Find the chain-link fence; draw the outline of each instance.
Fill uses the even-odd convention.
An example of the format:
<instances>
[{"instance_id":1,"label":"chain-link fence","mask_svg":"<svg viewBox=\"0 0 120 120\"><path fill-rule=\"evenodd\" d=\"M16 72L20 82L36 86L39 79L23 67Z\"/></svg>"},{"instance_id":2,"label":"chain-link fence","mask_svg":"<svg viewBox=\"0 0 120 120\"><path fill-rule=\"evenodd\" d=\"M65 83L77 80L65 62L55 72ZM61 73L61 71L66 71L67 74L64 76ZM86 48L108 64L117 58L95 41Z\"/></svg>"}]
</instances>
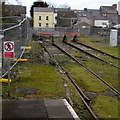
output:
<instances>
[{"instance_id":1,"label":"chain-link fence","mask_svg":"<svg viewBox=\"0 0 120 120\"><path fill-rule=\"evenodd\" d=\"M49 36L49 34L56 36L63 36L64 34L73 35L75 34L83 36L87 36L91 37L104 39L109 40L110 38L109 39L110 35L110 29L106 28L78 28L64 27L56 27L54 28L34 28L33 31L34 29L34 34L38 35L42 35L43 33L43 36L46 32Z\"/></svg>"},{"instance_id":2,"label":"chain-link fence","mask_svg":"<svg viewBox=\"0 0 120 120\"><path fill-rule=\"evenodd\" d=\"M26 43L28 35L27 34L28 31L27 30L28 25L27 20L27 18L24 19L24 20L17 25L6 29L2 30L0 34L4 35L4 38L2 40L3 43L2 44L6 41L13 41L14 43L14 49L15 57L13 58L19 59L23 53L23 50L25 50L21 48L25 48L21 46L26 46L27 42ZM8 62L8 59L3 58L2 62L2 66L3 78L5 74L8 70L9 64L8 64L10 60L10 67L11 67L15 64L11 58ZM2 49L4 49L3 47Z\"/></svg>"},{"instance_id":3,"label":"chain-link fence","mask_svg":"<svg viewBox=\"0 0 120 120\"><path fill-rule=\"evenodd\" d=\"M24 17L25 16L9 16L3 17L4 16L0 17L0 19L3 21L0 23L0 27L3 29L6 29L16 25L20 23L20 21L23 21Z\"/></svg>"}]
</instances>

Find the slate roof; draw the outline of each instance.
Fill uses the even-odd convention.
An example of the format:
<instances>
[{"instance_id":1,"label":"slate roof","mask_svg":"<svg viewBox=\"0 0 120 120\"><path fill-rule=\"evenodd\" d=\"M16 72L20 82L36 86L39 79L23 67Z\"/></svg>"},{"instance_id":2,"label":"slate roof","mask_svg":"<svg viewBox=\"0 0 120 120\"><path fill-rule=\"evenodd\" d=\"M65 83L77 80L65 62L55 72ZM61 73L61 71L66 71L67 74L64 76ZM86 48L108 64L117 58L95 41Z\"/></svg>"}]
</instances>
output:
<instances>
[{"instance_id":1,"label":"slate roof","mask_svg":"<svg viewBox=\"0 0 120 120\"><path fill-rule=\"evenodd\" d=\"M116 9L112 6L102 6L101 5L100 10L104 15L104 13L109 14L117 14L118 13Z\"/></svg>"},{"instance_id":2,"label":"slate roof","mask_svg":"<svg viewBox=\"0 0 120 120\"><path fill-rule=\"evenodd\" d=\"M45 7L34 7L34 12L54 12L54 9L53 8Z\"/></svg>"},{"instance_id":3,"label":"slate roof","mask_svg":"<svg viewBox=\"0 0 120 120\"><path fill-rule=\"evenodd\" d=\"M22 14L26 14L26 7L21 5L2 5L2 11L3 17L6 16L20 16Z\"/></svg>"},{"instance_id":4,"label":"slate roof","mask_svg":"<svg viewBox=\"0 0 120 120\"><path fill-rule=\"evenodd\" d=\"M71 10L64 10L62 11L58 11L58 15L59 17L68 18L77 18L77 16L75 12Z\"/></svg>"},{"instance_id":5,"label":"slate roof","mask_svg":"<svg viewBox=\"0 0 120 120\"><path fill-rule=\"evenodd\" d=\"M105 19L101 14L99 10L91 9L87 9L87 11L83 10L84 11L77 12L77 16L82 17L87 17L88 19L97 20L102 20L100 19L104 20Z\"/></svg>"},{"instance_id":6,"label":"slate roof","mask_svg":"<svg viewBox=\"0 0 120 120\"><path fill-rule=\"evenodd\" d=\"M88 19L95 20L110 20L112 22L116 22L117 24L118 20L118 15L111 15L113 14L105 16L102 15L100 10L90 9L89 9L86 11L84 10L77 13L77 16L82 17L87 17Z\"/></svg>"}]
</instances>

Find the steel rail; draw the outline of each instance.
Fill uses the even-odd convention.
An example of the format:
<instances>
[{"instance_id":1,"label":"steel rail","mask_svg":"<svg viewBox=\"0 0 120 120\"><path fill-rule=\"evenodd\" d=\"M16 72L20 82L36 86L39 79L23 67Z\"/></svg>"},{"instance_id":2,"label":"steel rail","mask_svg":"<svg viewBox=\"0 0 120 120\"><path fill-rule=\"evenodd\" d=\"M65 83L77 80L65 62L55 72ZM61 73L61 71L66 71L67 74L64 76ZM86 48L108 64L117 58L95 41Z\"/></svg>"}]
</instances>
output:
<instances>
[{"instance_id":1,"label":"steel rail","mask_svg":"<svg viewBox=\"0 0 120 120\"><path fill-rule=\"evenodd\" d=\"M63 66L60 65L50 53L44 45L42 43L42 46L44 49L49 55L57 64L64 72L62 73L65 73L75 87L79 93L79 95L80 93L83 98L84 96L84 99L88 102L90 102L90 100L83 92L75 82L71 76L69 74L63 67Z\"/></svg>"},{"instance_id":2,"label":"steel rail","mask_svg":"<svg viewBox=\"0 0 120 120\"><path fill-rule=\"evenodd\" d=\"M90 69L89 68L85 66L81 63L75 58L64 50L59 47L59 46L54 43L52 43L54 47L55 46L56 47L68 56L76 62L83 67L88 71L94 76L98 79L103 83L117 95L119 96L120 94L120 92L109 84L95 73Z\"/></svg>"},{"instance_id":3,"label":"steel rail","mask_svg":"<svg viewBox=\"0 0 120 120\"><path fill-rule=\"evenodd\" d=\"M42 45L44 49L49 55L57 64L62 70L63 72L68 78L74 86L79 94L79 95L83 102L86 107L95 120L98 120L97 117L90 107L87 102L91 101L89 100L90 99L85 96L85 95L75 82L72 78L64 68L64 67L59 64L51 54L43 44Z\"/></svg>"},{"instance_id":4,"label":"steel rail","mask_svg":"<svg viewBox=\"0 0 120 120\"><path fill-rule=\"evenodd\" d=\"M64 43L82 52L86 54L99 60L112 66L118 69L120 69L119 67L111 63L100 58L82 49L72 44L65 41L63 41Z\"/></svg>"},{"instance_id":5,"label":"steel rail","mask_svg":"<svg viewBox=\"0 0 120 120\"><path fill-rule=\"evenodd\" d=\"M75 35L72 41L76 43L86 47L92 49L101 53L108 56L112 57L112 58L120 60L120 58L112 55L108 53L102 51L93 47L87 45L80 42L78 42L76 41L76 37Z\"/></svg>"}]
</instances>

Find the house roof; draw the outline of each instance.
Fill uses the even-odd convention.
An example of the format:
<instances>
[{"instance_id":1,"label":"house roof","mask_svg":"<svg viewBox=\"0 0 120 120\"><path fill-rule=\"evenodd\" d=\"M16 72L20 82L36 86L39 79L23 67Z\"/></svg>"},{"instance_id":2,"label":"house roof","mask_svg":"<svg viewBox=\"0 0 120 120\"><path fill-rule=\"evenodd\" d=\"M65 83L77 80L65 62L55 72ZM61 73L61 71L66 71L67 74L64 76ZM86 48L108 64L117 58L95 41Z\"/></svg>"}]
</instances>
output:
<instances>
[{"instance_id":1,"label":"house roof","mask_svg":"<svg viewBox=\"0 0 120 120\"><path fill-rule=\"evenodd\" d=\"M45 7L34 7L34 12L54 12L54 9L53 8Z\"/></svg>"},{"instance_id":2,"label":"house roof","mask_svg":"<svg viewBox=\"0 0 120 120\"><path fill-rule=\"evenodd\" d=\"M85 12L85 10L78 12L77 11L77 16L81 17L79 18L86 17L89 19L94 20L109 20L113 23L117 23L118 21L118 15L111 15L113 14L106 16L104 16L102 15L100 10L91 9L87 9Z\"/></svg>"},{"instance_id":3,"label":"house roof","mask_svg":"<svg viewBox=\"0 0 120 120\"><path fill-rule=\"evenodd\" d=\"M117 14L118 13L116 9L112 6L101 6L100 9L102 13L105 13L108 14L106 13L111 14Z\"/></svg>"},{"instance_id":4,"label":"house roof","mask_svg":"<svg viewBox=\"0 0 120 120\"><path fill-rule=\"evenodd\" d=\"M2 5L2 9L3 17L6 16L18 16L22 14L26 14L26 7L21 5Z\"/></svg>"},{"instance_id":5,"label":"house roof","mask_svg":"<svg viewBox=\"0 0 120 120\"><path fill-rule=\"evenodd\" d=\"M115 28L120 28L120 24L113 26Z\"/></svg>"},{"instance_id":6,"label":"house roof","mask_svg":"<svg viewBox=\"0 0 120 120\"><path fill-rule=\"evenodd\" d=\"M91 9L86 9L88 10L84 10L77 13L77 16L82 17L87 17L89 19L94 20L98 20L103 19L104 20L105 19L101 14L99 10Z\"/></svg>"},{"instance_id":7,"label":"house roof","mask_svg":"<svg viewBox=\"0 0 120 120\"><path fill-rule=\"evenodd\" d=\"M71 10L61 10L63 11L58 11L58 15L59 17L68 18L77 18L77 16L75 12Z\"/></svg>"}]
</instances>

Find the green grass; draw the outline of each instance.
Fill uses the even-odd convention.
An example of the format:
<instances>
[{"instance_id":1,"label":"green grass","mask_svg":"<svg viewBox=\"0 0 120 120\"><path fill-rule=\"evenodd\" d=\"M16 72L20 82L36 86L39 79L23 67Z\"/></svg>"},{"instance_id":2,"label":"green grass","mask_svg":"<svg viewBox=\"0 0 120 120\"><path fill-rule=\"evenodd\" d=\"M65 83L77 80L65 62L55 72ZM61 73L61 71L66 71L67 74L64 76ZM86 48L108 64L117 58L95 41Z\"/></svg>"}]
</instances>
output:
<instances>
[{"instance_id":1,"label":"green grass","mask_svg":"<svg viewBox=\"0 0 120 120\"><path fill-rule=\"evenodd\" d=\"M16 75L15 79L12 80L10 89L11 91L11 97L9 98L7 96L7 84L3 84L2 90L3 89L2 93L3 95L3 99L24 99L27 98L27 99L34 98L66 98L65 92L64 83L67 82L71 92L71 98L73 102L73 107L79 116L79 117L83 119L87 119L91 118L91 116L86 109L81 99L73 86L68 80L68 78L64 75L60 74L56 68L56 66L55 64L51 64L51 62L53 63L53 61L51 61L50 62L51 65L46 65L44 61L42 61L41 57L42 55L41 46L37 45L37 42L33 42L32 44L31 42L32 49L29 54L28 52L25 57L29 58L27 63L20 63L14 68L12 72L19 71L19 74L16 74ZM20 89L21 88L34 88L39 90L41 90L34 93L19 93L15 92L16 89ZM64 59L68 60L68 58L66 56L65 59L62 55L63 58L62 59L58 59L62 61ZM59 58L61 57L60 55ZM38 61L40 60L41 62ZM35 57L34 55L35 53ZM41 56L38 56L39 55Z\"/></svg>"},{"instance_id":2,"label":"green grass","mask_svg":"<svg viewBox=\"0 0 120 120\"><path fill-rule=\"evenodd\" d=\"M117 119L119 114L118 111L119 106L118 105L118 100L108 96L104 96L100 95L101 96L96 97L94 101L94 103L92 103L93 110L97 112L95 113L99 114L97 115L101 117L99 118L109 118L107 119L112 118L114 119L115 117Z\"/></svg>"},{"instance_id":3,"label":"green grass","mask_svg":"<svg viewBox=\"0 0 120 120\"><path fill-rule=\"evenodd\" d=\"M118 102L117 98L108 96L106 96L102 93L105 91L110 91L110 89L106 86L99 80L92 75L86 70L82 67L74 62L68 57L59 56L57 60L61 62L64 66L66 70L68 70L72 77L78 85L84 89L84 92L93 92L97 94L97 97L93 98L92 99L91 106L95 112L99 119L100 118L110 118L110 119L114 118L118 118ZM91 69L102 78L111 85L117 89L119 89L118 86L118 70L115 68L108 65L107 64L100 61L101 62L97 62L99 61L92 58L87 59L87 57L81 57L87 60L81 62L85 64L84 65L89 67ZM68 46L64 49L66 50L74 56L81 56L83 55L78 52L73 52ZM117 49L112 48L113 51L117 51L115 52L118 53ZM93 46L96 44L96 42L92 42ZM112 106L114 111L112 113ZM67 60L67 62L64 62L64 60ZM106 110L109 109L108 111ZM98 41L97 43L98 44ZM107 51L107 48L106 49ZM57 59L57 56L56 57Z\"/></svg>"},{"instance_id":4,"label":"green grass","mask_svg":"<svg viewBox=\"0 0 120 120\"><path fill-rule=\"evenodd\" d=\"M21 73L18 78L16 78L12 84L11 82L12 90L12 94L17 94L13 91L17 88L33 88L40 89L39 93L38 91L36 97L63 97L64 95L64 91L63 82L62 78L61 78L59 73L51 66L47 65L40 65L28 64L24 65L25 64L18 66L17 70L18 69L19 69ZM27 93L26 95L22 95L21 93L21 96L27 97ZM34 96L35 98L35 94L33 94ZM4 94L4 89L3 92ZM20 82L17 82L18 81ZM31 96L32 98L32 95Z\"/></svg>"},{"instance_id":5,"label":"green grass","mask_svg":"<svg viewBox=\"0 0 120 120\"><path fill-rule=\"evenodd\" d=\"M119 45L115 47L111 47L109 43L109 40L105 40L108 42L104 43L103 44L103 40L98 38L93 38L83 37L79 37L78 40L78 42L81 42L92 47L94 47L105 52L109 53L110 54L118 57L119 56L118 52L120 48L120 45Z\"/></svg>"},{"instance_id":6,"label":"green grass","mask_svg":"<svg viewBox=\"0 0 120 120\"><path fill-rule=\"evenodd\" d=\"M94 111L98 117L99 118L118 118L118 100L115 98L108 96L103 95L104 90L105 91L109 91L109 90L104 84L94 77L88 72L81 67L80 67L77 65L67 65L66 63L65 68L70 71L69 72L74 79L78 85L84 89L84 93L85 91L88 92L93 92L97 94L97 97L93 98L92 99L92 103L90 104ZM113 80L111 80L111 84L113 85L114 84Z\"/></svg>"},{"instance_id":7,"label":"green grass","mask_svg":"<svg viewBox=\"0 0 120 120\"><path fill-rule=\"evenodd\" d=\"M80 66L76 64L77 65L72 64L70 65L65 65L65 67L69 72L70 70L70 73L76 81L78 85L84 88L86 90L84 91L95 92L104 91L108 89L107 87L92 75L86 70L82 67L80 67Z\"/></svg>"},{"instance_id":8,"label":"green grass","mask_svg":"<svg viewBox=\"0 0 120 120\"><path fill-rule=\"evenodd\" d=\"M91 116L86 109L78 94L73 86L69 81L66 76L60 74L56 68L57 67L52 60L51 62L50 60L50 65L46 65L44 60L42 56L43 56L43 52L40 45L39 46L37 42L31 42L32 50L23 57L28 57L28 62L26 63L21 63L16 66L13 71L19 70L19 74L16 74L16 77L11 84L11 97L14 98L22 99L27 98L61 98L66 98L65 96L65 92L64 83L67 82L71 92L72 93L71 98L73 102L73 107L79 116L82 120L90 119L92 117ZM101 118L118 118L118 100L114 97L106 96L102 93L109 90L106 86L92 75L86 70L82 67L75 63L73 60L69 59L69 57L61 55L58 56L55 55L56 60L60 62L71 75L75 80L78 85L83 88L85 92L93 92L97 93L97 97L93 98L92 97L92 102L90 104L94 111L100 119ZM102 68L104 73L105 71L105 76L101 74L101 77L106 78L104 79L111 83L110 84L117 88L118 81L117 76L117 72L114 68L108 67L107 68L105 64L101 64L101 62L97 63L94 59L90 59L86 61L81 62L88 66L95 71L101 71ZM31 94L23 93L16 93L15 90L19 88L35 88L41 90L37 92ZM101 42L94 42L100 40L95 40L92 38L88 40L87 41L85 37L86 44L90 43L92 45L90 46L95 46L101 48ZM7 95L7 84L3 84L3 98L8 98ZM69 52L75 56L83 56L77 52L72 52L68 47ZM57 53L59 52L61 54L61 52L50 49L52 53ZM118 52L116 48L113 48L109 51L115 51ZM86 57L81 58L86 60ZM105 49L107 50L107 46ZM59 39L58 42L59 44ZM114 52L112 53L115 54Z\"/></svg>"}]
</instances>

